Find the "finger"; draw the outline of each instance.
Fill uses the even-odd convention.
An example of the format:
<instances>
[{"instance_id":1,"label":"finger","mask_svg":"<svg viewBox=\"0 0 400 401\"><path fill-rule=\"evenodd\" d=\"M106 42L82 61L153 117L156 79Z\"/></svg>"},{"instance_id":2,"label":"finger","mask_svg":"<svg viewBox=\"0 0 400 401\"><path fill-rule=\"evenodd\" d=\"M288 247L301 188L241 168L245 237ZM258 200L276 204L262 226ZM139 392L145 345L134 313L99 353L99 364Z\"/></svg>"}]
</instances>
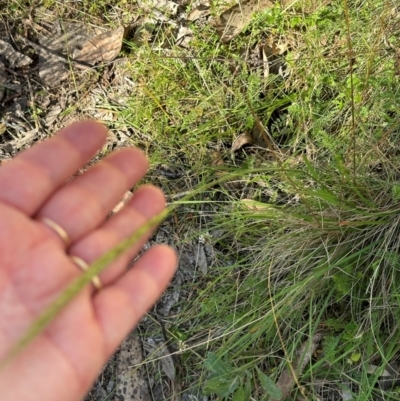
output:
<instances>
[{"instance_id":1,"label":"finger","mask_svg":"<svg viewBox=\"0 0 400 401\"><path fill-rule=\"evenodd\" d=\"M44 201L73 174L89 160L91 159L104 142L107 135L106 127L93 121L86 121L73 124L63 129L52 138L32 147L19 155L13 160L0 168L0 200L20 210L29 215L33 215Z\"/></svg>"},{"instance_id":2,"label":"finger","mask_svg":"<svg viewBox=\"0 0 400 401\"><path fill-rule=\"evenodd\" d=\"M165 198L161 190L152 186L144 186L139 189L121 211L108 220L98 229L89 234L74 244L69 250L69 254L80 257L89 265L97 259L133 233L149 219L162 211L165 206ZM100 279L103 286L112 282L125 271L129 262L140 250L150 234L150 231L128 251L101 273Z\"/></svg>"},{"instance_id":3,"label":"finger","mask_svg":"<svg viewBox=\"0 0 400 401\"><path fill-rule=\"evenodd\" d=\"M102 223L111 210L127 190L133 187L146 172L148 164L146 158L139 150L131 148L115 152L55 193L44 205L38 213L38 217L47 217L63 228L73 242L92 230Z\"/></svg>"},{"instance_id":4,"label":"finger","mask_svg":"<svg viewBox=\"0 0 400 401\"><path fill-rule=\"evenodd\" d=\"M160 296L172 277L175 271L177 263L177 257L174 250L164 245L158 245L148 251L139 260L134 267L123 276L113 285L100 291L94 298L93 302L96 316L104 334L106 354L110 355L120 343L128 334L146 312L155 302Z\"/></svg>"}]
</instances>

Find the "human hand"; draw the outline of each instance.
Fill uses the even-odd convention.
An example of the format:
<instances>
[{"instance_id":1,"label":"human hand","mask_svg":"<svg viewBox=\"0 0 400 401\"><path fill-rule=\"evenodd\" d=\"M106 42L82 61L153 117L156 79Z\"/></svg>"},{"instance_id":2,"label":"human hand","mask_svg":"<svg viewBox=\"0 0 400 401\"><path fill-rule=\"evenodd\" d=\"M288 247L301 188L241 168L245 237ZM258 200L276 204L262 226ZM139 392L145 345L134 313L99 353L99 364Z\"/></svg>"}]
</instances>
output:
<instances>
[{"instance_id":1,"label":"human hand","mask_svg":"<svg viewBox=\"0 0 400 401\"><path fill-rule=\"evenodd\" d=\"M66 181L96 153L106 138L106 129L100 124L88 121L73 124L51 138L18 155L15 159L0 168L0 360L5 357L15 343L50 303L82 272L70 255L78 256L89 265L95 260L131 234L150 218L162 211L165 205L164 197L160 190L149 185L139 189L121 211L105 221L106 216L126 192L146 173L147 161L140 151L130 148L115 152L66 185ZM165 246L155 246L144 254L130 270L126 270L127 263L138 253L148 235L100 274L101 289L97 292L92 284L76 296L44 332L0 370L0 396L2 401L20 400L27 401L78 401L86 394L102 366L129 332L160 295L172 276L176 265L176 257L173 250Z\"/></svg>"}]
</instances>

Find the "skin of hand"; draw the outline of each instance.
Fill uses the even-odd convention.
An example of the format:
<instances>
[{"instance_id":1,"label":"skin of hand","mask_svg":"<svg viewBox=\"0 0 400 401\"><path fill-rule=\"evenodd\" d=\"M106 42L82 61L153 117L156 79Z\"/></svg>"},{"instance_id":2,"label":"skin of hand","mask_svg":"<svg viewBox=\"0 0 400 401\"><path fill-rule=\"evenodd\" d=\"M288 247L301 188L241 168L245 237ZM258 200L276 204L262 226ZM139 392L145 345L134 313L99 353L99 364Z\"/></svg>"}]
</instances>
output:
<instances>
[{"instance_id":1,"label":"skin of hand","mask_svg":"<svg viewBox=\"0 0 400 401\"><path fill-rule=\"evenodd\" d=\"M153 186L142 186L122 210L107 220L107 215L127 191L142 178L148 167L146 157L138 149L128 148L114 152L73 180L67 181L96 154L106 139L107 131L101 124L90 121L73 123L51 138L23 152L0 168L0 361L40 313L82 272L69 256L74 254L90 264L132 233L141 225L165 208L165 200L161 191ZM166 246L155 246L142 255L131 269L126 269L127 264L140 250L149 234L100 274L103 288L96 292L92 285L86 287L57 317L46 330L0 370L0 397L2 401L20 400L29 401L80 401L89 389L103 365L167 286L176 268L177 260L174 250ZM71 241L68 247L50 226L38 221L40 217L50 218L65 230Z\"/></svg>"}]
</instances>

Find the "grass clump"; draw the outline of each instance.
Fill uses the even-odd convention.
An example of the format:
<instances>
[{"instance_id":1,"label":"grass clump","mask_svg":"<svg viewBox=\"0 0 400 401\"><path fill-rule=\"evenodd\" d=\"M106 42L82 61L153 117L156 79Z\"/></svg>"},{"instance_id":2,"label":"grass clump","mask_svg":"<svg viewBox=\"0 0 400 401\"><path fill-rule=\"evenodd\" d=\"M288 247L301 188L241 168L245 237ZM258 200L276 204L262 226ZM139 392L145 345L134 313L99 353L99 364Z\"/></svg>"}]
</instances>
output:
<instances>
[{"instance_id":1,"label":"grass clump","mask_svg":"<svg viewBox=\"0 0 400 401\"><path fill-rule=\"evenodd\" d=\"M168 144L186 154L193 173L212 178L216 169L205 168L210 148L221 149L221 144L249 128L257 121L268 128L275 143L273 163L257 153L245 156L245 170L232 166L244 184L253 188L252 203L245 194L224 186L215 188L211 198L220 202L211 222L206 222L207 233L217 229L222 233L215 238L216 259L207 276L187 288L188 298L168 330L187 347L182 356L188 381L196 381L202 393L215 395L220 399L246 400L291 397L282 391L281 374L288 369L293 379L291 396L306 395L309 399L326 398L329 391L359 400L399 399L395 380L383 385L381 374L399 357L399 233L399 122L398 69L394 52L398 45L399 23L394 2L375 1L347 2L333 1L306 15L295 8L286 10L276 7L257 17L244 36L236 39L228 46L220 46L212 35L195 43L207 57L184 60L178 57L148 59L146 74L143 63L131 65L143 79L126 117L137 129L153 133L159 151L152 152L160 161ZM285 58L290 71L285 79L270 74L262 98L259 92L264 83L258 73L242 63L239 75L232 74L227 61L238 48L249 46L248 39L265 35L289 43ZM305 366L296 371L301 347L312 342L317 333L321 333L321 341ZM189 157L195 150L197 159ZM225 158L225 170L230 162Z\"/></svg>"}]
</instances>

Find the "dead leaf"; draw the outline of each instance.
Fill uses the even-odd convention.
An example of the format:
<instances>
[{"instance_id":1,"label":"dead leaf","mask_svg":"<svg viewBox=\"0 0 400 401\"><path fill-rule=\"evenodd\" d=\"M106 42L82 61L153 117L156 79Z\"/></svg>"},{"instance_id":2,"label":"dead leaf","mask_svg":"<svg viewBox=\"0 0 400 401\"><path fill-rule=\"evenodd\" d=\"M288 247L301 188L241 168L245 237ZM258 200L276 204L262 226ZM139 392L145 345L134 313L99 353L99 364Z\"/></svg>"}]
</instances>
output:
<instances>
[{"instance_id":1,"label":"dead leaf","mask_svg":"<svg viewBox=\"0 0 400 401\"><path fill-rule=\"evenodd\" d=\"M200 271L203 275L206 275L208 270L208 265L206 256L203 244L199 243L194 246L194 253L196 266Z\"/></svg>"},{"instance_id":2,"label":"dead leaf","mask_svg":"<svg viewBox=\"0 0 400 401\"><path fill-rule=\"evenodd\" d=\"M208 6L206 5L200 4L200 5L190 11L187 17L187 20L193 22L201 18L209 16L211 13L211 9L209 5Z\"/></svg>"},{"instance_id":3,"label":"dead leaf","mask_svg":"<svg viewBox=\"0 0 400 401\"><path fill-rule=\"evenodd\" d=\"M218 151L213 151L211 154L211 162L210 160L211 166L219 167L217 166L224 166L225 164L224 160L220 152Z\"/></svg>"},{"instance_id":4,"label":"dead leaf","mask_svg":"<svg viewBox=\"0 0 400 401\"><path fill-rule=\"evenodd\" d=\"M255 13L263 11L274 6L277 2L277 0L245 0L223 12L218 18L213 20L212 24L215 28L220 36L222 42L227 43L243 31L243 30L249 23ZM296 4L298 0L280 0L281 7L288 9Z\"/></svg>"},{"instance_id":5,"label":"dead leaf","mask_svg":"<svg viewBox=\"0 0 400 401\"><path fill-rule=\"evenodd\" d=\"M81 23L70 23L55 21L52 32L43 28L39 37L39 44L29 43L39 53L39 75L43 84L47 87L51 88L60 85L60 83L68 78L68 72L70 61L69 57L75 48L86 41L94 34L99 33L99 30L95 28L90 28ZM20 38L26 41L26 39Z\"/></svg>"},{"instance_id":6,"label":"dead leaf","mask_svg":"<svg viewBox=\"0 0 400 401\"><path fill-rule=\"evenodd\" d=\"M279 399L271 399L271 401L280 401L284 400L288 398L295 384L297 379L301 374L306 366L309 362L312 356L316 350L323 336L323 332L320 332L315 334L310 340L304 342L300 348L296 353L297 358L292 362L292 366L296 377L294 377L292 372L289 367L283 371L276 385L280 389L282 393L282 397Z\"/></svg>"},{"instance_id":7,"label":"dead leaf","mask_svg":"<svg viewBox=\"0 0 400 401\"><path fill-rule=\"evenodd\" d=\"M265 47L267 46L262 46L261 49L261 57L263 62L264 72L263 71L264 85L267 81L268 76L269 78L269 73L270 73L268 56ZM263 88L264 90L267 88Z\"/></svg>"},{"instance_id":8,"label":"dead leaf","mask_svg":"<svg viewBox=\"0 0 400 401\"><path fill-rule=\"evenodd\" d=\"M115 59L121 51L123 41L126 31L127 30L122 26L114 30L105 32L92 38L87 41L73 52L73 59L79 62L93 65L99 62L109 62Z\"/></svg>"},{"instance_id":9,"label":"dead leaf","mask_svg":"<svg viewBox=\"0 0 400 401\"><path fill-rule=\"evenodd\" d=\"M25 67L32 63L32 59L27 56L22 54L14 49L11 44L5 41L0 39L0 55L1 55L9 62L10 66L10 68L14 68L15 67L20 68Z\"/></svg>"},{"instance_id":10,"label":"dead leaf","mask_svg":"<svg viewBox=\"0 0 400 401\"><path fill-rule=\"evenodd\" d=\"M44 120L44 122L47 127L51 127L55 121L59 116L62 111L62 107L58 104L54 105L52 105L48 110L47 114Z\"/></svg>"},{"instance_id":11,"label":"dead leaf","mask_svg":"<svg viewBox=\"0 0 400 401\"><path fill-rule=\"evenodd\" d=\"M264 81L266 82L266 77L267 79L270 73L277 75L284 75L283 72L286 68L286 63L282 55L288 49L288 45L282 44L279 45L274 42L268 41L271 43L266 43L260 46L260 54L263 61L264 68ZM267 74L265 70L269 70Z\"/></svg>"},{"instance_id":12,"label":"dead leaf","mask_svg":"<svg viewBox=\"0 0 400 401\"><path fill-rule=\"evenodd\" d=\"M162 355L160 360L161 362L162 368L167 377L172 381L174 381L176 377L176 374L174 362L172 357L169 352L167 346L163 345L161 350L163 355Z\"/></svg>"},{"instance_id":13,"label":"dead leaf","mask_svg":"<svg viewBox=\"0 0 400 401\"><path fill-rule=\"evenodd\" d=\"M167 346L163 343L156 343L152 338L148 338L147 342L149 350L152 354L152 356L159 360L161 364L162 369L166 375L171 381L175 381L176 375L176 371L174 361L169 351Z\"/></svg>"},{"instance_id":14,"label":"dead leaf","mask_svg":"<svg viewBox=\"0 0 400 401\"><path fill-rule=\"evenodd\" d=\"M243 146L247 145L251 145L255 142L253 142L253 138L250 132L247 132L240 134L235 140L232 145L231 151L234 152L241 149Z\"/></svg>"},{"instance_id":15,"label":"dead leaf","mask_svg":"<svg viewBox=\"0 0 400 401\"><path fill-rule=\"evenodd\" d=\"M189 28L182 26L181 26L177 34L176 40L176 44L181 47L188 48L193 35L193 31Z\"/></svg>"},{"instance_id":16,"label":"dead leaf","mask_svg":"<svg viewBox=\"0 0 400 401\"><path fill-rule=\"evenodd\" d=\"M270 0L247 0L249 1L242 2L230 8L221 14L218 19L214 20L212 23L220 36L222 42L227 43L243 31L242 30L246 27L253 17L254 13L259 12L274 5L274 3Z\"/></svg>"}]
</instances>

